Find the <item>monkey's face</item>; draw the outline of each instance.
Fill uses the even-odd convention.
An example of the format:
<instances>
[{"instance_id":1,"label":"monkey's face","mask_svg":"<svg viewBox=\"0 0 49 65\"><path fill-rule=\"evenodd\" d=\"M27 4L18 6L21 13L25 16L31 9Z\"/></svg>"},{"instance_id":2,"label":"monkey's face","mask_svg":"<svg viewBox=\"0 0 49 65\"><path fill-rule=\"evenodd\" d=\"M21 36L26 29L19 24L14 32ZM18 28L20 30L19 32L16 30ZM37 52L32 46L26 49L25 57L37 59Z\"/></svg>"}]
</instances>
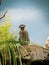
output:
<instances>
[{"instance_id":1,"label":"monkey's face","mask_svg":"<svg viewBox=\"0 0 49 65\"><path fill-rule=\"evenodd\" d=\"M21 31L24 31L25 28L23 27L21 27Z\"/></svg>"}]
</instances>

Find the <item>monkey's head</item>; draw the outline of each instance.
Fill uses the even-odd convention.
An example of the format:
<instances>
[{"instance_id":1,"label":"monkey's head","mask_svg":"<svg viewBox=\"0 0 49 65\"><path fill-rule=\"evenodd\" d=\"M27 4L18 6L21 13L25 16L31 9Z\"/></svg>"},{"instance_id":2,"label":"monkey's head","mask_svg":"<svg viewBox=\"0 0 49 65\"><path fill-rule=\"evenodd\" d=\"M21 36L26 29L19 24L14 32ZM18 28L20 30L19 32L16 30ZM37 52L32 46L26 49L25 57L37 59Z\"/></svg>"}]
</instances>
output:
<instances>
[{"instance_id":1,"label":"monkey's head","mask_svg":"<svg viewBox=\"0 0 49 65\"><path fill-rule=\"evenodd\" d=\"M25 30L25 26L26 25L22 24L18 27L22 30L20 31L24 31Z\"/></svg>"}]
</instances>

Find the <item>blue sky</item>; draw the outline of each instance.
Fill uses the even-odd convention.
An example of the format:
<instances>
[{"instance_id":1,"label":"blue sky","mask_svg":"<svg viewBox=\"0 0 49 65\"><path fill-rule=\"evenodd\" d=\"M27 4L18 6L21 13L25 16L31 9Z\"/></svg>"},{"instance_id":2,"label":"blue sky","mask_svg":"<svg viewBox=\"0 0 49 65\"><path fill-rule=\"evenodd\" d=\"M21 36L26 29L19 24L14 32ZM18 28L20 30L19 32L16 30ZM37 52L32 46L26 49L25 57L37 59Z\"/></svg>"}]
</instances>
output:
<instances>
[{"instance_id":1,"label":"blue sky","mask_svg":"<svg viewBox=\"0 0 49 65\"><path fill-rule=\"evenodd\" d=\"M18 32L19 30L18 26L21 24L25 24L29 33L30 41L32 41L40 45L45 45L45 42L47 38L49 35L49 0L2 0L2 5L0 7L0 15L2 11L3 13L3 11L8 10L8 13L5 15L8 16L11 18L11 25L12 23L11 32L15 27Z\"/></svg>"}]
</instances>

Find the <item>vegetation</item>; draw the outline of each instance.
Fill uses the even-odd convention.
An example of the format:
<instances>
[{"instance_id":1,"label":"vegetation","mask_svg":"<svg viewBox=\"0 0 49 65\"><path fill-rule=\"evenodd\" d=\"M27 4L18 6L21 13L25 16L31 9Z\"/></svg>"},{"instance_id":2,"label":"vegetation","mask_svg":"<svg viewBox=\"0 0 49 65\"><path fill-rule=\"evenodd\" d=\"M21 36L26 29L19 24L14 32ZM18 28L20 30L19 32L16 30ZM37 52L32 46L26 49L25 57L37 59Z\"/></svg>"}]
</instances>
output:
<instances>
[{"instance_id":1,"label":"vegetation","mask_svg":"<svg viewBox=\"0 0 49 65\"><path fill-rule=\"evenodd\" d=\"M0 24L0 65L17 65L17 61L15 49L17 48L18 57L19 65L22 65L21 57L19 49L19 45L18 47L15 47L16 45L15 41L17 40L17 33L16 33L14 29L14 31L11 35L10 31L11 23L10 22L10 18L8 17L4 23L3 22L1 26ZM13 41L13 42L12 43L12 41ZM18 41L18 43L19 43L19 42Z\"/></svg>"}]
</instances>

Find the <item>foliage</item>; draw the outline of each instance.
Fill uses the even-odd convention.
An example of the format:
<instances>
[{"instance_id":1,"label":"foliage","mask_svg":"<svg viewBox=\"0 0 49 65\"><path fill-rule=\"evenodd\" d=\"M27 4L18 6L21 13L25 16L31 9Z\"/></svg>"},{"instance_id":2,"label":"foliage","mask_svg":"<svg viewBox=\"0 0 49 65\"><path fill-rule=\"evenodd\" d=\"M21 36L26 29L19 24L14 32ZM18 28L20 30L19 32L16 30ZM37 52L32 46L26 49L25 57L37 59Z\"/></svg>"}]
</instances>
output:
<instances>
[{"instance_id":1,"label":"foliage","mask_svg":"<svg viewBox=\"0 0 49 65\"><path fill-rule=\"evenodd\" d=\"M4 44L3 45L0 45L0 46L3 46L2 49L0 51L1 55L0 55L0 59L2 59L2 60L0 60L1 61L3 62L3 65L5 64L6 65L7 61L6 60L8 59L8 62L10 62L10 64L9 65L11 65L11 62L12 62L12 65L17 65L17 58L18 58L18 61L19 61L18 65L22 65L22 61L21 61L21 54L20 54L19 46L17 46L16 44L12 44L11 42L10 44L7 43L7 44L5 43L5 45ZM16 51L15 50L17 50L17 54L16 54ZM1 57L1 56L3 56ZM12 61L10 62L10 61ZM0 62L2 64L1 62ZM4 45L4 46L3 46ZM18 54L18 55L17 55ZM16 56L17 56L17 57Z\"/></svg>"},{"instance_id":2,"label":"foliage","mask_svg":"<svg viewBox=\"0 0 49 65\"><path fill-rule=\"evenodd\" d=\"M15 31L17 30L13 31L15 32L11 34L10 31L11 23L10 22L10 18L8 16L5 21L5 22L2 23L2 25L0 25L0 42L8 41L12 40L16 40L17 39L17 35Z\"/></svg>"},{"instance_id":3,"label":"foliage","mask_svg":"<svg viewBox=\"0 0 49 65\"><path fill-rule=\"evenodd\" d=\"M11 60L13 61L11 61L13 65L17 65L17 60L16 62L17 59L16 58L15 49L13 48L15 48L13 44L10 44L9 47L11 56Z\"/></svg>"},{"instance_id":4,"label":"foliage","mask_svg":"<svg viewBox=\"0 0 49 65\"><path fill-rule=\"evenodd\" d=\"M19 64L17 65L22 65L22 63L20 51L18 44L16 47L18 55L18 60Z\"/></svg>"},{"instance_id":5,"label":"foliage","mask_svg":"<svg viewBox=\"0 0 49 65\"><path fill-rule=\"evenodd\" d=\"M11 21L7 19L6 22L1 25L0 26L0 42L3 41L9 40L10 38L10 34L9 30L11 25L10 22Z\"/></svg>"},{"instance_id":6,"label":"foliage","mask_svg":"<svg viewBox=\"0 0 49 65\"><path fill-rule=\"evenodd\" d=\"M17 39L17 33L15 29L14 30L11 35L10 31L11 23L10 22L10 18L8 16L3 24L2 22L2 25L0 25L0 55L1 53L0 58L0 63L1 65L1 61L2 61L2 65L4 65L5 64L6 65L6 60L8 57L9 59L13 64L13 65L17 65L16 62L16 55L14 49L15 51L14 46L15 45L17 45L12 41L16 41ZM18 52L19 56L18 54L19 58L19 63L20 61L19 65L22 65L21 61L21 57L19 53ZM13 42L10 42L11 41ZM19 42L18 41L18 43L19 43ZM3 44L2 45L2 43L3 43ZM14 43L14 44L13 45L13 43ZM20 52L20 51L19 50L19 52ZM10 60L10 58L11 58L11 59ZM11 65L11 64L10 63L10 65ZM1 60L1 59L2 59L2 60Z\"/></svg>"}]
</instances>

